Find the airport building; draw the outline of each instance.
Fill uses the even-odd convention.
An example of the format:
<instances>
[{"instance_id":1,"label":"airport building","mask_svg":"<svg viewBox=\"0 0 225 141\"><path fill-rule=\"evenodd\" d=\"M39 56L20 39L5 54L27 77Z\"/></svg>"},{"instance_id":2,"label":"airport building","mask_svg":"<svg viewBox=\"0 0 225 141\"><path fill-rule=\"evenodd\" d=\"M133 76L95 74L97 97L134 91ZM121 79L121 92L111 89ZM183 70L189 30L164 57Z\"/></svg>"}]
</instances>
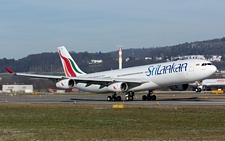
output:
<instances>
[{"instance_id":1,"label":"airport building","mask_svg":"<svg viewBox=\"0 0 225 141\"><path fill-rule=\"evenodd\" d=\"M33 91L33 85L2 85L2 92L5 93L16 93L14 92L19 93L32 93Z\"/></svg>"}]
</instances>

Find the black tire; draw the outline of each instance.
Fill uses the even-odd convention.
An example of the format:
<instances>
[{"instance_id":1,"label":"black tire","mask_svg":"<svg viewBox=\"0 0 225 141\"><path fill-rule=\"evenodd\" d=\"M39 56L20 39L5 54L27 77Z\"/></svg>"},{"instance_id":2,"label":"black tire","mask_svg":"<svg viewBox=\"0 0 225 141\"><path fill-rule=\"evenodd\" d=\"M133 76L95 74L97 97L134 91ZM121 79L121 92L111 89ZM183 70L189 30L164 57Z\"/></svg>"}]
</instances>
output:
<instances>
[{"instance_id":1,"label":"black tire","mask_svg":"<svg viewBox=\"0 0 225 141\"><path fill-rule=\"evenodd\" d=\"M201 88L196 88L195 92L196 91L197 92L201 92Z\"/></svg>"},{"instance_id":2,"label":"black tire","mask_svg":"<svg viewBox=\"0 0 225 141\"><path fill-rule=\"evenodd\" d=\"M117 97L116 96L112 96L112 101L116 101L117 99Z\"/></svg>"},{"instance_id":3,"label":"black tire","mask_svg":"<svg viewBox=\"0 0 225 141\"><path fill-rule=\"evenodd\" d=\"M152 95L152 100L155 101L156 100L156 96L154 95Z\"/></svg>"},{"instance_id":4,"label":"black tire","mask_svg":"<svg viewBox=\"0 0 225 141\"><path fill-rule=\"evenodd\" d=\"M130 100L130 97L129 96L125 96L125 100L128 101Z\"/></svg>"},{"instance_id":5,"label":"black tire","mask_svg":"<svg viewBox=\"0 0 225 141\"><path fill-rule=\"evenodd\" d=\"M117 100L116 98L117 101L121 101L121 96L117 96Z\"/></svg>"},{"instance_id":6,"label":"black tire","mask_svg":"<svg viewBox=\"0 0 225 141\"><path fill-rule=\"evenodd\" d=\"M153 99L152 98L151 96L147 96L147 100L149 101Z\"/></svg>"},{"instance_id":7,"label":"black tire","mask_svg":"<svg viewBox=\"0 0 225 141\"><path fill-rule=\"evenodd\" d=\"M198 92L198 88L196 88L195 90L196 94Z\"/></svg>"},{"instance_id":8,"label":"black tire","mask_svg":"<svg viewBox=\"0 0 225 141\"><path fill-rule=\"evenodd\" d=\"M132 101L133 101L133 96L129 96L129 100Z\"/></svg>"},{"instance_id":9,"label":"black tire","mask_svg":"<svg viewBox=\"0 0 225 141\"><path fill-rule=\"evenodd\" d=\"M107 99L107 101L111 101L112 100L111 96L108 96Z\"/></svg>"},{"instance_id":10,"label":"black tire","mask_svg":"<svg viewBox=\"0 0 225 141\"><path fill-rule=\"evenodd\" d=\"M146 101L147 99L146 95L143 95L142 98L143 101Z\"/></svg>"}]
</instances>

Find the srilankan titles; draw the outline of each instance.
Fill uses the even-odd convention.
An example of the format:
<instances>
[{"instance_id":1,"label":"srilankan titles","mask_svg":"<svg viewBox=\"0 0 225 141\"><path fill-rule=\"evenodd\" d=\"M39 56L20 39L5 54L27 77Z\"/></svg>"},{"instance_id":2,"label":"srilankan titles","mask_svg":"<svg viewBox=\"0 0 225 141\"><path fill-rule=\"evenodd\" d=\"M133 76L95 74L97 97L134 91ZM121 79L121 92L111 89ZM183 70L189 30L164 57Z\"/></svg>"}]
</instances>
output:
<instances>
[{"instance_id":1,"label":"srilankan titles","mask_svg":"<svg viewBox=\"0 0 225 141\"><path fill-rule=\"evenodd\" d=\"M168 73L176 73L180 72L187 71L188 63L184 63L178 64L172 63L174 64L167 65L161 66L163 65L152 66L148 67L148 73L145 75L147 76L160 75Z\"/></svg>"}]
</instances>

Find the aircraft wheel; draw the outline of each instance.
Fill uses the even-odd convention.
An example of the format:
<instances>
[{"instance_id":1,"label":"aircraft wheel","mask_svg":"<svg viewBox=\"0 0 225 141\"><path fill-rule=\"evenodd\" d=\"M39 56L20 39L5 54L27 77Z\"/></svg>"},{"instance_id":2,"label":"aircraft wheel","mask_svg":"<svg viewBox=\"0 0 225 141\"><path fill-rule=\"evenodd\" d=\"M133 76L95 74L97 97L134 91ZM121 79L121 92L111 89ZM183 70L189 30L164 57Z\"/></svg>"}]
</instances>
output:
<instances>
[{"instance_id":1,"label":"aircraft wheel","mask_svg":"<svg viewBox=\"0 0 225 141\"><path fill-rule=\"evenodd\" d=\"M111 96L108 96L107 99L107 101L111 101L112 100Z\"/></svg>"},{"instance_id":2,"label":"aircraft wheel","mask_svg":"<svg viewBox=\"0 0 225 141\"><path fill-rule=\"evenodd\" d=\"M198 92L198 88L195 89L196 93Z\"/></svg>"},{"instance_id":3,"label":"aircraft wheel","mask_svg":"<svg viewBox=\"0 0 225 141\"><path fill-rule=\"evenodd\" d=\"M154 101L156 100L156 96L154 95L153 94L151 99Z\"/></svg>"},{"instance_id":4,"label":"aircraft wheel","mask_svg":"<svg viewBox=\"0 0 225 141\"><path fill-rule=\"evenodd\" d=\"M121 101L121 96L118 96L116 100L119 101Z\"/></svg>"},{"instance_id":5,"label":"aircraft wheel","mask_svg":"<svg viewBox=\"0 0 225 141\"><path fill-rule=\"evenodd\" d=\"M152 96L147 96L147 100L149 101L152 100Z\"/></svg>"},{"instance_id":6,"label":"aircraft wheel","mask_svg":"<svg viewBox=\"0 0 225 141\"><path fill-rule=\"evenodd\" d=\"M195 92L196 91L197 92L201 92L201 88L196 88Z\"/></svg>"},{"instance_id":7,"label":"aircraft wheel","mask_svg":"<svg viewBox=\"0 0 225 141\"><path fill-rule=\"evenodd\" d=\"M112 97L112 101L117 101L117 96L113 95Z\"/></svg>"},{"instance_id":8,"label":"aircraft wheel","mask_svg":"<svg viewBox=\"0 0 225 141\"><path fill-rule=\"evenodd\" d=\"M143 95L142 98L143 101L146 101L147 99L146 95Z\"/></svg>"},{"instance_id":9,"label":"aircraft wheel","mask_svg":"<svg viewBox=\"0 0 225 141\"><path fill-rule=\"evenodd\" d=\"M133 96L129 96L129 100L132 101L133 101Z\"/></svg>"},{"instance_id":10,"label":"aircraft wheel","mask_svg":"<svg viewBox=\"0 0 225 141\"><path fill-rule=\"evenodd\" d=\"M129 96L125 96L125 100L128 101L130 100Z\"/></svg>"}]
</instances>

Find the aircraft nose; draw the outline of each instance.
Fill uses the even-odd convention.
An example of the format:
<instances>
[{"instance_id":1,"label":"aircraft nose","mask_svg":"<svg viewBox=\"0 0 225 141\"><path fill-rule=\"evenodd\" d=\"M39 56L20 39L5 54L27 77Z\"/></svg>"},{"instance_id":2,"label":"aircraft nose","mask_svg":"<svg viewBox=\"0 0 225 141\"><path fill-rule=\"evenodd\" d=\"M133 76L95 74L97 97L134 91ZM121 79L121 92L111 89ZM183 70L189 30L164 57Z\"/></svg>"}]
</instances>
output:
<instances>
[{"instance_id":1,"label":"aircraft nose","mask_svg":"<svg viewBox=\"0 0 225 141\"><path fill-rule=\"evenodd\" d=\"M217 70L217 67L214 65L213 64L211 69L213 72L214 74Z\"/></svg>"}]
</instances>

